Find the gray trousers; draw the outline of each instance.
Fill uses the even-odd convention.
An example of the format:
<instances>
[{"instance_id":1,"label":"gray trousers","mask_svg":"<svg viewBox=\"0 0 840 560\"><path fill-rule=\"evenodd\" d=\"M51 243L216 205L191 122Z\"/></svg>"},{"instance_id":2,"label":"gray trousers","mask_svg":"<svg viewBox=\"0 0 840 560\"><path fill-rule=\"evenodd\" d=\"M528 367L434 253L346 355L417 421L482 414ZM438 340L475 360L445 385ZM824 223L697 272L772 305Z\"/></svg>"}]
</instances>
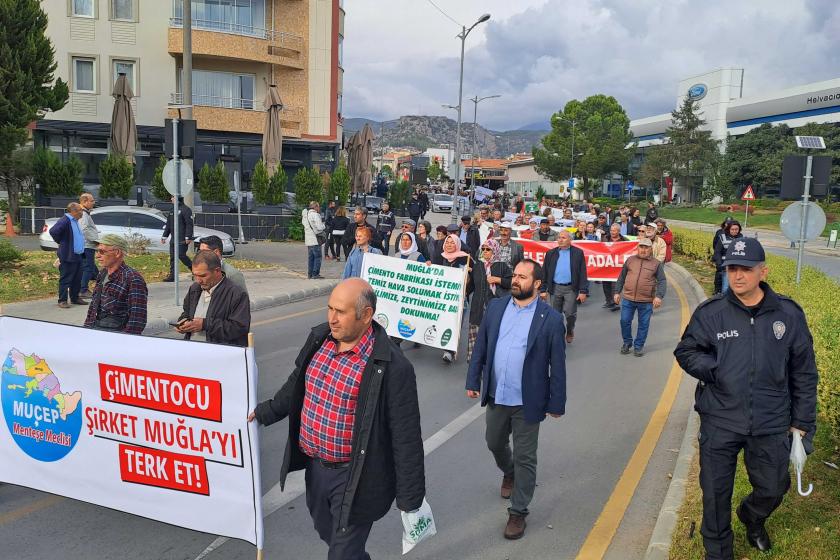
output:
<instances>
[{"instance_id":1,"label":"gray trousers","mask_svg":"<svg viewBox=\"0 0 840 560\"><path fill-rule=\"evenodd\" d=\"M537 451L540 422L532 424L525 421L523 408L519 406L498 405L490 401L487 406L486 417L486 441L497 465L505 476L513 476L514 484L509 512L524 516L529 513L528 506L532 499L536 484ZM512 434L513 450L511 450L510 439Z\"/></svg>"},{"instance_id":2,"label":"gray trousers","mask_svg":"<svg viewBox=\"0 0 840 560\"><path fill-rule=\"evenodd\" d=\"M578 294L574 292L572 285L564 285L554 284L552 296L552 304L555 310L564 315L566 319L566 329L567 335L572 335L574 332L578 302L577 301Z\"/></svg>"}]
</instances>

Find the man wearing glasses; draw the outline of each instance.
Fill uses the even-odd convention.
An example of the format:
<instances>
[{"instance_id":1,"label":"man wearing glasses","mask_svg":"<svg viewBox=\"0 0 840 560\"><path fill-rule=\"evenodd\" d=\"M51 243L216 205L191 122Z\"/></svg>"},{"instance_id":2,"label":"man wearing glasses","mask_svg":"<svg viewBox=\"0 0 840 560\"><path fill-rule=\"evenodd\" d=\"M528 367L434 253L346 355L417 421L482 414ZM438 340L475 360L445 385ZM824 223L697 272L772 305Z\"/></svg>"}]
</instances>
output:
<instances>
[{"instance_id":1,"label":"man wearing glasses","mask_svg":"<svg viewBox=\"0 0 840 560\"><path fill-rule=\"evenodd\" d=\"M148 293L145 280L140 273L124 263L127 252L127 242L124 237L113 234L107 234L101 237L96 253L100 269L84 325L89 328L134 334L141 334L147 323L147 301Z\"/></svg>"}]
</instances>

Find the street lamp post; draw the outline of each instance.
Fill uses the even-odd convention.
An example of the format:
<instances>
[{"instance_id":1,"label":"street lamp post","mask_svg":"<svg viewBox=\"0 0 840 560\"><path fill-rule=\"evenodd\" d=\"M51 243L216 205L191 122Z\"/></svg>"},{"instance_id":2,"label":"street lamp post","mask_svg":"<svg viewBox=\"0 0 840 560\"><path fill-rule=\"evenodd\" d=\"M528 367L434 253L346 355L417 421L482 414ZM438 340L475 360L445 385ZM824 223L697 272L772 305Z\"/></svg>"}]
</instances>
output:
<instances>
[{"instance_id":1,"label":"street lamp post","mask_svg":"<svg viewBox=\"0 0 840 560\"><path fill-rule=\"evenodd\" d=\"M490 14L483 14L471 27L462 26L462 32L457 36L461 41L460 73L459 82L459 92L457 108L456 147L455 159L454 163L456 166L455 171L455 180L456 180L454 192L456 202L460 194L461 152L462 148L461 143L462 103L465 45L465 41L469 33L478 25L490 19ZM457 223L457 204L452 204L452 223Z\"/></svg>"},{"instance_id":2,"label":"street lamp post","mask_svg":"<svg viewBox=\"0 0 840 560\"><path fill-rule=\"evenodd\" d=\"M497 94L478 98L477 95L469 100L474 103L474 111L473 134L470 175L471 179L471 186L473 189L473 200L475 200L475 193L474 184L476 149L476 139L477 117L477 110L478 104L483 100L502 97Z\"/></svg>"}]
</instances>

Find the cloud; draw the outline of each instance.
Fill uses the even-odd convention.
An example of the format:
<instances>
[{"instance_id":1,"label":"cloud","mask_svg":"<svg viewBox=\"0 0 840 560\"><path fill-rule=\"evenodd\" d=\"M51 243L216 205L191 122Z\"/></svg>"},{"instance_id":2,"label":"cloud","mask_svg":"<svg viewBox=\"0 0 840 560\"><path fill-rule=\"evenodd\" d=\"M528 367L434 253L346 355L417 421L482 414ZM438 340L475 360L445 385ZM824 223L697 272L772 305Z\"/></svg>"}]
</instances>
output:
<instances>
[{"instance_id":1,"label":"cloud","mask_svg":"<svg viewBox=\"0 0 840 560\"><path fill-rule=\"evenodd\" d=\"M509 1L437 0L456 20L468 23L487 10L494 18L474 30L467 39L464 90L464 121L472 117L472 104L465 100L472 95L503 94L502 98L483 103L479 110L479 122L493 129L503 130L546 119L570 100L602 92L616 97L633 119L667 112L674 108L679 80L721 67L745 68L744 96L837 77L840 66L840 4L832 0L708 0L703 2L647 0ZM360 0L346 5L344 114L382 119L408 114L450 114L439 105L457 103L459 55L458 27L421 0L392 0L384 11L380 2Z\"/></svg>"}]
</instances>

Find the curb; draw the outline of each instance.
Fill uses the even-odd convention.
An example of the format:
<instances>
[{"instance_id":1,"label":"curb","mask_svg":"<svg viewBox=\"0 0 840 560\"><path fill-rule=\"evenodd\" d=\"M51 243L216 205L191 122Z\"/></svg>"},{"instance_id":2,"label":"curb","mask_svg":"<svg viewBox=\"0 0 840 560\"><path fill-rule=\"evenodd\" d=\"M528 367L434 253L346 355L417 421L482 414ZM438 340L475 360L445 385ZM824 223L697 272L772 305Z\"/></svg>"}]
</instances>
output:
<instances>
[{"instance_id":1,"label":"curb","mask_svg":"<svg viewBox=\"0 0 840 560\"><path fill-rule=\"evenodd\" d=\"M285 292L270 296L264 296L258 297L252 300L250 306L252 312L261 311L267 309L310 299L329 294L340 281L336 280L313 287L289 292ZM148 320L142 335L153 335L162 333L171 329L169 323L177 321L180 313L165 317L158 317Z\"/></svg>"},{"instance_id":2,"label":"curb","mask_svg":"<svg viewBox=\"0 0 840 560\"><path fill-rule=\"evenodd\" d=\"M686 428L670 484L655 524L644 558L646 560L668 560L670 553L672 538L678 519L679 512L684 500L689 471L696 451L694 443L699 429L699 416L692 408L689 412ZM689 289L699 304L708 298L702 288L689 272L677 263L671 262L668 267Z\"/></svg>"}]
</instances>

